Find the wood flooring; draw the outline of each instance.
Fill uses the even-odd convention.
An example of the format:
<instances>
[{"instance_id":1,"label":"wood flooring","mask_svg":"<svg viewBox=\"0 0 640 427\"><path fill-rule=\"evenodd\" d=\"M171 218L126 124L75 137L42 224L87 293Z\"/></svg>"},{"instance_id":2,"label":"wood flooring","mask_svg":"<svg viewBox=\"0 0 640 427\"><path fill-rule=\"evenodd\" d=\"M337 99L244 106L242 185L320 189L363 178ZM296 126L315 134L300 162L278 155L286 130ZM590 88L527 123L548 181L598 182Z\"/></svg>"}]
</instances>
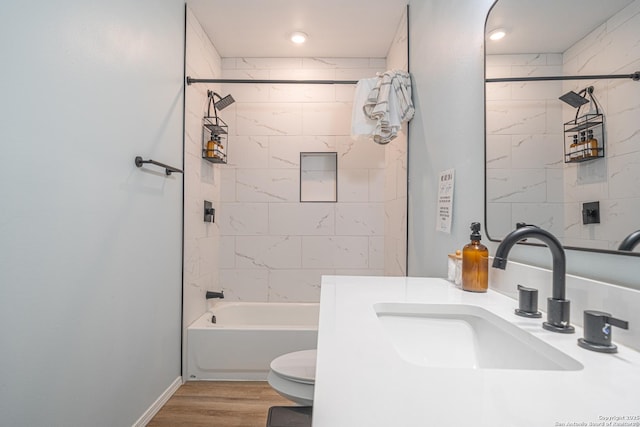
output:
<instances>
[{"instance_id":1,"label":"wood flooring","mask_svg":"<svg viewBox=\"0 0 640 427\"><path fill-rule=\"evenodd\" d=\"M148 424L149 427L205 426L210 427L265 427L269 408L273 406L290 406L294 404L278 394L265 382L211 381L191 381L182 385Z\"/></svg>"}]
</instances>

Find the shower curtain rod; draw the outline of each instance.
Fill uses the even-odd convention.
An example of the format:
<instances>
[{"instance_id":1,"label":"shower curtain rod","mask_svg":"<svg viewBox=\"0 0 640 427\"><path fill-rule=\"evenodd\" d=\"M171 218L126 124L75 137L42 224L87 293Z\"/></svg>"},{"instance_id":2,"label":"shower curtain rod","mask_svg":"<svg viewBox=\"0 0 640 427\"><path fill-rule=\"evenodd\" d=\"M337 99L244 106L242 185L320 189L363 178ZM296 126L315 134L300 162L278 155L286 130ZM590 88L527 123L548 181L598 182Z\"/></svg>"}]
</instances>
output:
<instances>
[{"instance_id":1,"label":"shower curtain rod","mask_svg":"<svg viewBox=\"0 0 640 427\"><path fill-rule=\"evenodd\" d=\"M507 82L516 82L539 81L575 80L587 80L610 79L618 79L629 78L635 81L640 81L640 71L631 74L603 75L566 76L559 76L537 77L517 77L495 78L484 79L486 83Z\"/></svg>"},{"instance_id":2,"label":"shower curtain rod","mask_svg":"<svg viewBox=\"0 0 640 427\"><path fill-rule=\"evenodd\" d=\"M358 80L286 80L242 79L198 79L187 76L186 80L188 85L196 83L238 83L242 84L246 83L251 84L357 84Z\"/></svg>"}]
</instances>

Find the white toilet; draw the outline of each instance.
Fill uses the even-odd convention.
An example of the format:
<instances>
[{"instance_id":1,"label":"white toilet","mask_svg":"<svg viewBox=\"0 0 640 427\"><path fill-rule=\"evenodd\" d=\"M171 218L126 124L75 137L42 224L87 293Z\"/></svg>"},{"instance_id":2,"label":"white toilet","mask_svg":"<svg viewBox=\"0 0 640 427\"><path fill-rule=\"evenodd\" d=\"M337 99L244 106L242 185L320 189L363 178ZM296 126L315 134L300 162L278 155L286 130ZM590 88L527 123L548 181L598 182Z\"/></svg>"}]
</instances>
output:
<instances>
[{"instance_id":1,"label":"white toilet","mask_svg":"<svg viewBox=\"0 0 640 427\"><path fill-rule=\"evenodd\" d=\"M276 390L279 394L290 400L303 406L312 406L315 380L316 360L317 351L314 349L288 353L278 357L271 362L268 377L268 382L272 388Z\"/></svg>"}]
</instances>

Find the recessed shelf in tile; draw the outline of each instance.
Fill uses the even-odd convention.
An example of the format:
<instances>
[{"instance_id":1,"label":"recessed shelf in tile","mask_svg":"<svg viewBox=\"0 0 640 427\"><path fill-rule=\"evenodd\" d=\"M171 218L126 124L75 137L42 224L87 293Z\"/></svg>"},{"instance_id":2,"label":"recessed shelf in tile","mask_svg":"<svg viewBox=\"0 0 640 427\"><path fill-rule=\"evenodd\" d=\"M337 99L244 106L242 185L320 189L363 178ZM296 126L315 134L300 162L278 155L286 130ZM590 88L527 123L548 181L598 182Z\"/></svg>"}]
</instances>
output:
<instances>
[{"instance_id":1,"label":"recessed shelf in tile","mask_svg":"<svg viewBox=\"0 0 640 427\"><path fill-rule=\"evenodd\" d=\"M300 152L300 202L337 202L337 152Z\"/></svg>"}]
</instances>

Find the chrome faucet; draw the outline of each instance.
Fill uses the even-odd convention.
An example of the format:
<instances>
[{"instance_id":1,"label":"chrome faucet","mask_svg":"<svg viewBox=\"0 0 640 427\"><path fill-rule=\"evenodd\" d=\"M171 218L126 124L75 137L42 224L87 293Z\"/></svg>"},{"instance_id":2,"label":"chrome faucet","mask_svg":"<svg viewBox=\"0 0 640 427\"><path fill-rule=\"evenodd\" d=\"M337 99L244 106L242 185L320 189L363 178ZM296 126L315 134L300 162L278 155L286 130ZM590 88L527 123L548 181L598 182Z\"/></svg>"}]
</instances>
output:
<instances>
[{"instance_id":1,"label":"chrome faucet","mask_svg":"<svg viewBox=\"0 0 640 427\"><path fill-rule=\"evenodd\" d=\"M632 251L640 242L640 230L637 230L628 235L619 245L618 250L625 251Z\"/></svg>"},{"instance_id":2,"label":"chrome faucet","mask_svg":"<svg viewBox=\"0 0 640 427\"><path fill-rule=\"evenodd\" d=\"M552 273L552 297L548 298L547 303L547 321L543 323L543 328L551 331L563 333L572 333L576 330L570 324L570 301L565 298L566 286L565 282L566 276L566 259L564 250L560 242L549 232L534 225L520 225L517 229L508 234L502 241L497 249L492 266L495 268L505 269L507 264L507 257L509 252L514 245L525 238L529 237L538 239L546 243L551 252L553 268Z\"/></svg>"}]
</instances>

